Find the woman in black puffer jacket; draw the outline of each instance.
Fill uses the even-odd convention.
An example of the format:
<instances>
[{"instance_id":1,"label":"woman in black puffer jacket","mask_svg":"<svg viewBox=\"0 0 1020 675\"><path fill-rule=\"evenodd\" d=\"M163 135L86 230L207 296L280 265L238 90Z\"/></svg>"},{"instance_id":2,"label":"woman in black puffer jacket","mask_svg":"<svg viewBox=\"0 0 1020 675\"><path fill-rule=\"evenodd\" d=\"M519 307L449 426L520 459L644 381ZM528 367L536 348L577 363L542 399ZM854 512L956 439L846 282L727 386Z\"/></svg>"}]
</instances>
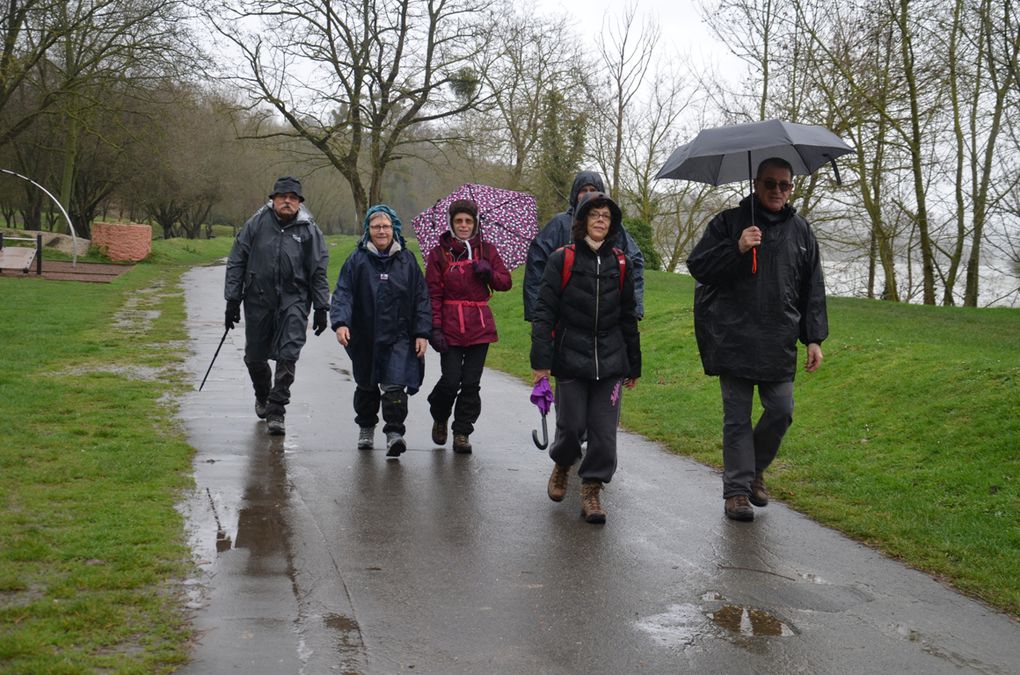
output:
<instances>
[{"instance_id":1,"label":"woman in black puffer jacket","mask_svg":"<svg viewBox=\"0 0 1020 675\"><path fill-rule=\"evenodd\" d=\"M576 207L572 244L554 252L549 258L542 281L532 327L531 363L535 382L550 375L556 378L556 431L549 453L555 464L547 489L550 499L561 502L565 495L570 467L581 457L581 439L587 435L587 449L577 471L582 480L582 516L590 523L605 523L605 514L600 501L601 486L611 480L616 467L616 437L622 387L633 388L641 372L640 342L636 317L632 264L614 245L621 229L621 210L605 193L592 193Z\"/></svg>"}]
</instances>

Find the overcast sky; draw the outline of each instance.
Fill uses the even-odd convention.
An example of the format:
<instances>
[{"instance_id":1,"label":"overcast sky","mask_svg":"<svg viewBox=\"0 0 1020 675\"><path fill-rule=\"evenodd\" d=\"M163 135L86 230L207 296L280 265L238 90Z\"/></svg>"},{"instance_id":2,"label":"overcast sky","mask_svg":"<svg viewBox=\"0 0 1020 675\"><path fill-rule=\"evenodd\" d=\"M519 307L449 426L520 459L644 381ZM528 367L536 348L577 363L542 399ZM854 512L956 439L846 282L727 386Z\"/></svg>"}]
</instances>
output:
<instances>
[{"instance_id":1,"label":"overcast sky","mask_svg":"<svg viewBox=\"0 0 1020 675\"><path fill-rule=\"evenodd\" d=\"M647 17L652 18L660 26L662 59L678 56L689 56L694 66L713 65L728 78L735 77L742 69L742 64L717 42L709 27L702 22L699 4L696 0L637 0L638 20ZM602 29L604 24L622 17L629 2L618 0L534 0L542 12L552 15L566 14L576 19L581 35L595 35Z\"/></svg>"}]
</instances>

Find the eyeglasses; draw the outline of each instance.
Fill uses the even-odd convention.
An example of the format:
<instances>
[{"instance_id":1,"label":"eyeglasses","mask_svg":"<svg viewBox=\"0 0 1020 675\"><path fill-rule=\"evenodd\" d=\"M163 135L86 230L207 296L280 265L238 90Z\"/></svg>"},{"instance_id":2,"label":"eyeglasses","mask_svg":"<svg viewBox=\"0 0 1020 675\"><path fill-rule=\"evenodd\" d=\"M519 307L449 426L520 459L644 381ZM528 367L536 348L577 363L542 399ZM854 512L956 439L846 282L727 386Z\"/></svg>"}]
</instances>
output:
<instances>
[{"instance_id":1,"label":"eyeglasses","mask_svg":"<svg viewBox=\"0 0 1020 675\"><path fill-rule=\"evenodd\" d=\"M766 190L774 190L778 188L780 192L786 193L791 191L795 185L791 182L785 181L777 181L771 178L767 178L763 179L759 179L761 183Z\"/></svg>"},{"instance_id":2,"label":"eyeglasses","mask_svg":"<svg viewBox=\"0 0 1020 675\"><path fill-rule=\"evenodd\" d=\"M374 231L385 231L393 229L391 224L378 224L376 225L370 225L368 228Z\"/></svg>"},{"instance_id":3,"label":"eyeglasses","mask_svg":"<svg viewBox=\"0 0 1020 675\"><path fill-rule=\"evenodd\" d=\"M593 211L589 211L588 216L588 220L611 222L611 212Z\"/></svg>"}]
</instances>

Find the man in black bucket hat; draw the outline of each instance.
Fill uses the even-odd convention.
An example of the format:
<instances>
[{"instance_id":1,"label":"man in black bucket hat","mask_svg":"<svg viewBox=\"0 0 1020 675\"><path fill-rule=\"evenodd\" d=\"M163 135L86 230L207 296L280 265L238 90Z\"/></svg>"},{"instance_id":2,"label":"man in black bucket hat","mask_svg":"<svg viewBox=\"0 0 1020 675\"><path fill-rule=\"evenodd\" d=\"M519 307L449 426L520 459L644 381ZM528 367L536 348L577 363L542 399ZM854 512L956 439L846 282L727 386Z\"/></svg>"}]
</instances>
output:
<instances>
[{"instance_id":1,"label":"man in black bucket hat","mask_svg":"<svg viewBox=\"0 0 1020 675\"><path fill-rule=\"evenodd\" d=\"M328 254L322 233L305 205L300 181L291 175L277 179L268 202L247 221L237 236L227 262L225 289L226 308L225 325L229 329L241 320L240 308L243 301L245 318L245 360L254 389L256 415L267 420L268 433L279 436L285 433L284 419L298 358L306 339L309 309L314 308L313 328L317 336L326 329L329 303L329 285L327 279ZM275 376L269 364L269 359L276 362Z\"/></svg>"}]
</instances>

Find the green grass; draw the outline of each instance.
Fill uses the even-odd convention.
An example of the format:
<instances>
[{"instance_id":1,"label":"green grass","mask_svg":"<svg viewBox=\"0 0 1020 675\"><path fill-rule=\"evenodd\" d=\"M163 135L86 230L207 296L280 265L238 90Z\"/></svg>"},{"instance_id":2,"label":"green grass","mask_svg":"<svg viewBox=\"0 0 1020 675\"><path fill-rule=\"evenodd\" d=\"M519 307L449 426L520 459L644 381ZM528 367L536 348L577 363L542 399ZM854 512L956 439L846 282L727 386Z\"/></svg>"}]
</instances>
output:
<instances>
[{"instance_id":1,"label":"green grass","mask_svg":"<svg viewBox=\"0 0 1020 675\"><path fill-rule=\"evenodd\" d=\"M188 633L179 584L191 567L181 517L173 508L182 490L191 483L191 452L164 396L183 387L180 370L185 338L183 297L177 282L186 267L227 255L231 240L157 242L152 258L158 263L143 263L108 285L0 277L0 344L5 345L0 366L0 392L8 430L0 458L0 672L168 672L186 661Z\"/></svg>"},{"instance_id":2,"label":"green grass","mask_svg":"<svg viewBox=\"0 0 1020 675\"><path fill-rule=\"evenodd\" d=\"M824 365L816 374L797 373L795 421L767 478L771 493L792 507L1017 616L1020 612L1020 447L1020 310L928 307L839 298L829 298L830 338L824 343ZM693 281L687 277L652 272L646 280L646 318L641 324L644 374L623 409L623 425L663 443L673 451L721 467L721 403L717 379L704 376L694 339L692 311ZM493 297L501 340L490 352L489 364L522 377L528 377L529 326L521 320L521 270L517 270L514 291Z\"/></svg>"},{"instance_id":3,"label":"green grass","mask_svg":"<svg viewBox=\"0 0 1020 675\"><path fill-rule=\"evenodd\" d=\"M0 672L167 672L186 662L189 633L180 585L192 567L180 515L173 506L191 483L191 450L175 417L171 395L188 386L179 370L185 347L183 296L177 281L185 268L225 257L232 241L227 238L157 241L150 259L108 285L0 277L0 345L0 396L10 432L0 451ZM1012 613L1020 615L1020 533L1014 520L1020 510L1020 365L1020 311L921 307L832 298L825 364L817 374L797 376L795 423L770 474L770 490L787 504ZM717 380L703 376L693 337L690 279L655 272L647 277L647 318L642 324L645 374L624 408L624 424L702 462L719 466L721 413ZM501 339L490 352L489 365L527 377L529 338L520 307L522 270L517 270L514 290L493 297ZM354 243L353 237L330 237L330 284Z\"/></svg>"}]
</instances>

